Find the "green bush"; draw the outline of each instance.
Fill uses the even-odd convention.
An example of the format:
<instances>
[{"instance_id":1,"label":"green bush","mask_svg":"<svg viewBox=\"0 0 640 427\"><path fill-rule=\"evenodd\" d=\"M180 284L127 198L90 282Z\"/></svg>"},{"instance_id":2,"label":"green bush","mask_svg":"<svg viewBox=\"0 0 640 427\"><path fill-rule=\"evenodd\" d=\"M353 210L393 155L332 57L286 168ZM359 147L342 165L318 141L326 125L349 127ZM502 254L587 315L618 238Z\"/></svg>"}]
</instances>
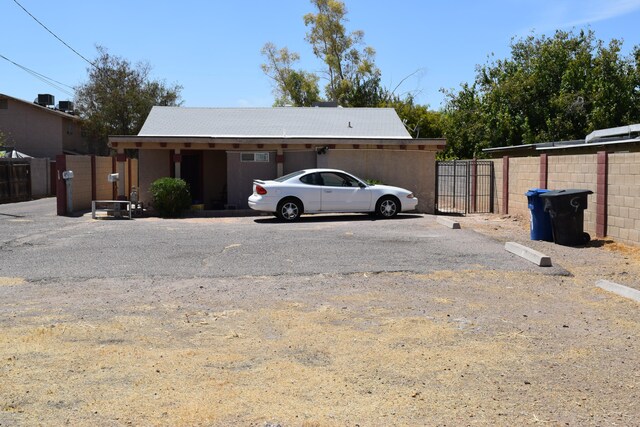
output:
<instances>
[{"instance_id":1,"label":"green bush","mask_svg":"<svg viewBox=\"0 0 640 427\"><path fill-rule=\"evenodd\" d=\"M157 180L152 183L150 187L150 192L152 196L152 204L158 215L164 218L174 218L179 216L182 212L190 207L191 203L191 197L188 185L183 179L164 177Z\"/></svg>"}]
</instances>

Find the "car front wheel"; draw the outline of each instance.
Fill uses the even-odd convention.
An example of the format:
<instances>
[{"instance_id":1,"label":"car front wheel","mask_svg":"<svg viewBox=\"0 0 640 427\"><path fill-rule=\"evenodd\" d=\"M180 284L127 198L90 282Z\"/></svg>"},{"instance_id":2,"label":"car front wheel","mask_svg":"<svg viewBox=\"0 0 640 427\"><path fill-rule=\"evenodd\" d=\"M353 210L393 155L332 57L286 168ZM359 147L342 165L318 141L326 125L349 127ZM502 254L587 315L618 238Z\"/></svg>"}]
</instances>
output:
<instances>
[{"instance_id":1,"label":"car front wheel","mask_svg":"<svg viewBox=\"0 0 640 427\"><path fill-rule=\"evenodd\" d=\"M384 218L392 218L396 216L400 208L399 203L396 198L390 197L382 197L378 202L376 206L376 213Z\"/></svg>"},{"instance_id":2,"label":"car front wheel","mask_svg":"<svg viewBox=\"0 0 640 427\"><path fill-rule=\"evenodd\" d=\"M281 220L288 221L293 221L298 220L302 212L302 208L301 204L297 201L293 199L286 199L279 203L276 214Z\"/></svg>"}]
</instances>

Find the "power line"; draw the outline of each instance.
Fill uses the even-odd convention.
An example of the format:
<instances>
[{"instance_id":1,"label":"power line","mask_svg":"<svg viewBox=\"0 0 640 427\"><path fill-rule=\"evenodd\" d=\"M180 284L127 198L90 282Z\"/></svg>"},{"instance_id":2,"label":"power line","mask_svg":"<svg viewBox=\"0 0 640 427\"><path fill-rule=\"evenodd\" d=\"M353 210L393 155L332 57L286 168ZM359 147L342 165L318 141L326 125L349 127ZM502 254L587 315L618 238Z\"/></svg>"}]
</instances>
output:
<instances>
[{"instance_id":1,"label":"power line","mask_svg":"<svg viewBox=\"0 0 640 427\"><path fill-rule=\"evenodd\" d=\"M15 62L1 54L0 53L0 58L4 59L14 65L38 79L62 92L70 96L75 96L74 93L67 90L62 87L63 86L68 88L72 90L76 90L73 87L48 77L42 74L28 68Z\"/></svg>"},{"instance_id":2,"label":"power line","mask_svg":"<svg viewBox=\"0 0 640 427\"><path fill-rule=\"evenodd\" d=\"M96 65L81 54L64 41L54 33L46 26L41 22L16 0L13 0L20 8L32 18L47 31L68 48L85 61L92 66L96 68Z\"/></svg>"}]
</instances>

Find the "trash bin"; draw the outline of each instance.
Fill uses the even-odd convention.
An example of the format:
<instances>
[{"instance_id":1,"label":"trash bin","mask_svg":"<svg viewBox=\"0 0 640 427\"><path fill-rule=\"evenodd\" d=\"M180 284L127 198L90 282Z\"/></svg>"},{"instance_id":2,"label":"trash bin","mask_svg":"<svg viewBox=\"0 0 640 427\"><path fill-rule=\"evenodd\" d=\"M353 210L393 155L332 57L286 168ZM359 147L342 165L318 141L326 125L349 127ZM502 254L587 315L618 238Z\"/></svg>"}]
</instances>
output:
<instances>
[{"instance_id":1,"label":"trash bin","mask_svg":"<svg viewBox=\"0 0 640 427\"><path fill-rule=\"evenodd\" d=\"M553 241L557 244L569 246L583 245L589 242L590 238L589 234L583 231L583 224L584 210L587 209L587 196L594 193L590 190L570 189L549 191L538 196L544 200L544 210L550 214L552 226Z\"/></svg>"},{"instance_id":2,"label":"trash bin","mask_svg":"<svg viewBox=\"0 0 640 427\"><path fill-rule=\"evenodd\" d=\"M530 240L540 240L552 242L553 239L551 219L549 213L544 210L544 200L539 197L541 194L549 192L549 190L543 189L532 189L525 193L528 200L528 207L530 211Z\"/></svg>"}]
</instances>

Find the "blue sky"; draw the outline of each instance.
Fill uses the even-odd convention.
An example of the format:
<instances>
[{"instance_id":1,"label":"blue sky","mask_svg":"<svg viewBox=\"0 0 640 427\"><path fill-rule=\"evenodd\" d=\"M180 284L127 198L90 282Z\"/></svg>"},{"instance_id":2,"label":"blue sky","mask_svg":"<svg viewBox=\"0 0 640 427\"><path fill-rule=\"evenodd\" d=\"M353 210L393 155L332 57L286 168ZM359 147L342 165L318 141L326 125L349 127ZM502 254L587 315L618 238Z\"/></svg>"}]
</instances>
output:
<instances>
[{"instance_id":1,"label":"blue sky","mask_svg":"<svg viewBox=\"0 0 640 427\"><path fill-rule=\"evenodd\" d=\"M63 1L17 0L30 12L58 36L86 58L95 59L97 44L106 47L110 53L135 62L148 62L153 68L152 77L183 85L184 107L269 107L273 101L271 83L261 70L261 48L267 40L301 54L299 68L319 72L323 67L304 40L307 31L301 16L313 10L308 0L185 0L177 1L155 0L69 0ZM474 79L476 65L485 63L490 53L501 59L508 56L510 39L531 34L551 34L557 29L592 28L599 39L607 41L613 38L624 39L624 54L640 43L640 0L399 0L389 1L367 0L345 0L348 11L348 30L364 30L366 43L376 49L376 63L381 70L384 86L394 87L405 77L415 72L397 92L416 91L418 102L439 109L444 98L439 89L451 89ZM0 15L3 25L0 54L21 65L67 85L76 86L86 80L88 64L56 39L29 16L12 0L0 0ZM40 93L52 93L57 101L72 100L73 96L46 84L0 57L0 93L31 101Z\"/></svg>"}]
</instances>

